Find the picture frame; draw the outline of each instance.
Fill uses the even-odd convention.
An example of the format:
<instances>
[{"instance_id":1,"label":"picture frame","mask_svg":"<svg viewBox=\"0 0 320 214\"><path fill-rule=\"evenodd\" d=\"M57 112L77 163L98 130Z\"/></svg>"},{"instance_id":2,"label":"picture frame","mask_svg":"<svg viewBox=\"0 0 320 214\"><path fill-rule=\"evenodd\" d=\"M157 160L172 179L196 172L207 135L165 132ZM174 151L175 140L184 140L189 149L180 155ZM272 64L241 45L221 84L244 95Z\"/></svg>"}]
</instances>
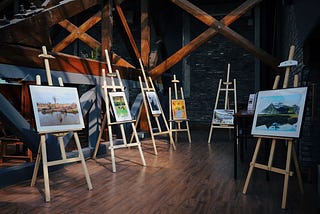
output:
<instances>
[{"instance_id":1,"label":"picture frame","mask_svg":"<svg viewBox=\"0 0 320 214\"><path fill-rule=\"evenodd\" d=\"M247 110L247 111L252 112L255 110L256 102L257 94L250 94L248 99Z\"/></svg>"},{"instance_id":2,"label":"picture frame","mask_svg":"<svg viewBox=\"0 0 320 214\"><path fill-rule=\"evenodd\" d=\"M186 120L187 118L186 111L185 100L183 99L172 99L171 102L173 118L173 120Z\"/></svg>"},{"instance_id":3,"label":"picture frame","mask_svg":"<svg viewBox=\"0 0 320 214\"><path fill-rule=\"evenodd\" d=\"M55 133L59 132L76 131L85 128L82 114L77 88L71 87L48 86L34 85L29 86L30 93L33 109L37 132L42 133Z\"/></svg>"},{"instance_id":4,"label":"picture frame","mask_svg":"<svg viewBox=\"0 0 320 214\"><path fill-rule=\"evenodd\" d=\"M118 122L131 121L132 119L131 113L129 107L125 94L125 92L110 92L108 93L110 100L110 101L115 117L116 121Z\"/></svg>"},{"instance_id":5,"label":"picture frame","mask_svg":"<svg viewBox=\"0 0 320 214\"><path fill-rule=\"evenodd\" d=\"M234 119L233 114L234 116L234 110L230 109L214 109L213 115L212 124L223 125L233 125L234 123Z\"/></svg>"},{"instance_id":6,"label":"picture frame","mask_svg":"<svg viewBox=\"0 0 320 214\"><path fill-rule=\"evenodd\" d=\"M148 102L152 115L160 115L161 113L161 108L160 103L158 99L157 95L155 91L148 91L147 90L146 95Z\"/></svg>"},{"instance_id":7,"label":"picture frame","mask_svg":"<svg viewBox=\"0 0 320 214\"><path fill-rule=\"evenodd\" d=\"M303 116L306 97L307 91L307 87L299 87L297 88L290 88L273 90L261 91L258 94L251 133L252 135L261 136L281 137L292 138L299 138Z\"/></svg>"}]
</instances>

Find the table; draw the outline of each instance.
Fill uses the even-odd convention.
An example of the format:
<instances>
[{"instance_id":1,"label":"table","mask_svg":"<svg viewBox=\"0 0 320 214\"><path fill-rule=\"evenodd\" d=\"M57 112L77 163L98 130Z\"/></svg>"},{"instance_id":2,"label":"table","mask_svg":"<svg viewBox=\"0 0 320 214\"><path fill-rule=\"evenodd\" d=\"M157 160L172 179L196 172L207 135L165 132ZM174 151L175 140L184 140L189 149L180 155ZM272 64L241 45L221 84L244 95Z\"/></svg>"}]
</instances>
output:
<instances>
[{"instance_id":1,"label":"table","mask_svg":"<svg viewBox=\"0 0 320 214\"><path fill-rule=\"evenodd\" d=\"M237 179L237 174L238 154L238 147L240 151L240 158L242 162L243 160L243 142L247 140L248 138L252 137L251 133L251 129L253 121L254 113L253 111L241 110L239 111L233 115L234 117L234 179Z\"/></svg>"}]
</instances>

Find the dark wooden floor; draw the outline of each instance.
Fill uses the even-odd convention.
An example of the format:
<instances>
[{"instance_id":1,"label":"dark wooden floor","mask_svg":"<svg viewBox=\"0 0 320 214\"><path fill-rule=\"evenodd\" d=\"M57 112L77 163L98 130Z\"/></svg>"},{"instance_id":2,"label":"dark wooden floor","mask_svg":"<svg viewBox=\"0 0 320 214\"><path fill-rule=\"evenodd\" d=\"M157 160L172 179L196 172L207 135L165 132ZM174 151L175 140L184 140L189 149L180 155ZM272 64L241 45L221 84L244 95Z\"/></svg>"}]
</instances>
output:
<instances>
[{"instance_id":1,"label":"dark wooden floor","mask_svg":"<svg viewBox=\"0 0 320 214\"><path fill-rule=\"evenodd\" d=\"M268 214L283 213L319 213L319 200L314 182L304 183L305 195L300 195L296 177L290 177L287 204L287 209L281 210L283 176L271 173L269 182L266 178L266 172L255 170L246 195L242 194L242 191L253 149L253 143L249 143L248 147L245 151L245 161L239 164L239 172L237 181L233 177L233 145L227 133L213 134L213 143L207 145L208 130L192 130L192 144L186 143L186 139L181 138L177 145L177 150L173 151L164 140L157 140L158 150L158 156L154 155L150 141L143 141L143 148L147 166L143 168L137 148L116 150L117 165L117 172L112 174L110 156L100 157L96 160L88 159L87 166L94 189L89 192L80 163L73 164L49 174L50 180L51 200L48 204L44 200L44 185L42 177L38 177L36 187L30 187L30 180L16 185L0 189L0 213L121 213L234 213L264 213Z\"/></svg>"}]
</instances>

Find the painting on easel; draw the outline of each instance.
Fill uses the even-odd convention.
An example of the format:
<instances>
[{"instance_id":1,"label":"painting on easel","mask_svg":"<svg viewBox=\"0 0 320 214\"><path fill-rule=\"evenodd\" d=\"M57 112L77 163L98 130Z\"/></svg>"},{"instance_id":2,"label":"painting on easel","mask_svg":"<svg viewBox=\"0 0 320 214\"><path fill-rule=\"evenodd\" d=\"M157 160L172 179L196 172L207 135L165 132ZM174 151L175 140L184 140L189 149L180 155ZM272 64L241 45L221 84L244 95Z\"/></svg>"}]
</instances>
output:
<instances>
[{"instance_id":1,"label":"painting on easel","mask_svg":"<svg viewBox=\"0 0 320 214\"><path fill-rule=\"evenodd\" d=\"M281 137L298 138L300 134L300 130L302 121L307 91L307 87L301 87L297 88L281 89L276 90L260 91L258 95L256 107L251 134L256 135L270 136Z\"/></svg>"},{"instance_id":2,"label":"painting on easel","mask_svg":"<svg viewBox=\"0 0 320 214\"><path fill-rule=\"evenodd\" d=\"M79 100L77 89L72 87L58 87L52 86L30 85L30 93L32 102L36 125L37 131L40 133L47 133L60 132L80 130L84 128L84 124L80 105Z\"/></svg>"},{"instance_id":3,"label":"painting on easel","mask_svg":"<svg viewBox=\"0 0 320 214\"><path fill-rule=\"evenodd\" d=\"M173 99L171 102L172 105L173 119L176 120L182 119L183 120L187 119L186 113L185 100L181 99Z\"/></svg>"},{"instance_id":4,"label":"painting on easel","mask_svg":"<svg viewBox=\"0 0 320 214\"><path fill-rule=\"evenodd\" d=\"M228 109L215 109L213 115L212 124L225 125L233 125L234 119L233 121L234 110Z\"/></svg>"},{"instance_id":5,"label":"painting on easel","mask_svg":"<svg viewBox=\"0 0 320 214\"><path fill-rule=\"evenodd\" d=\"M161 114L161 110L159 101L158 100L156 92L152 91L147 91L146 94L150 109L151 109L151 113L154 115L158 115Z\"/></svg>"},{"instance_id":6,"label":"painting on easel","mask_svg":"<svg viewBox=\"0 0 320 214\"><path fill-rule=\"evenodd\" d=\"M109 95L114 114L115 114L115 118L117 122L128 121L132 120L131 114L129 108L124 92L109 92Z\"/></svg>"}]
</instances>

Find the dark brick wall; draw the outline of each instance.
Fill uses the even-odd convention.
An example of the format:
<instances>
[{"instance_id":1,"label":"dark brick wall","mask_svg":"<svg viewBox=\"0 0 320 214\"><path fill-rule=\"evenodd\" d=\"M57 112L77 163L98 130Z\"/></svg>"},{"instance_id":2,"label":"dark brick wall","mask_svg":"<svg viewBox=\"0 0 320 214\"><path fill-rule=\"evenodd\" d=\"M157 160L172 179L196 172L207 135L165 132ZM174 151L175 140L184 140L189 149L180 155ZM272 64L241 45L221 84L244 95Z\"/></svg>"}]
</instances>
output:
<instances>
[{"instance_id":1,"label":"dark brick wall","mask_svg":"<svg viewBox=\"0 0 320 214\"><path fill-rule=\"evenodd\" d=\"M190 123L205 124L210 124L212 117L212 113L218 88L219 79L226 80L228 62L231 66L230 75L230 82L235 78L237 83L237 92L238 110L246 106L249 94L254 92L254 84L255 80L254 71L254 57L236 44L219 34L218 34L190 55L187 62L190 66L190 96L186 97L186 101L188 116ZM168 56L161 56L166 58L181 48L182 38L182 10L171 3L161 12L166 12L166 15L162 14L155 14L155 18L161 19L159 23L153 20L151 24L160 24L156 35L153 25L151 29L151 48L156 41L161 38ZM235 22L229 27L253 43L254 37L254 24L251 12ZM220 20L238 5L223 2L215 5L197 5L209 14ZM113 50L129 62L133 63L123 41L119 27L119 23L115 22L115 28L113 34ZM130 28L140 49L140 18L138 9L133 11L129 8L133 22L129 22ZM208 28L193 17L190 14L190 36L191 40ZM178 79L183 83L183 76L182 63L180 62L173 67L163 75L162 80L171 82L173 74L176 74ZM158 96L164 98L162 102L166 105L168 97L165 95L170 84L164 84L163 96ZM224 101L224 95L223 91L219 97L223 99L219 103L223 109ZM230 92L230 98L233 105L233 92ZM129 91L137 91L130 87ZM130 103L134 98L130 95ZM167 106L162 107L167 110ZM128 15L126 11L124 15Z\"/></svg>"},{"instance_id":2,"label":"dark brick wall","mask_svg":"<svg viewBox=\"0 0 320 214\"><path fill-rule=\"evenodd\" d=\"M255 78L254 71L254 57L243 49L220 34L218 34L190 55L188 62L190 65L190 97L186 98L188 114L191 122L203 124L210 124L212 117L212 113L214 106L218 89L219 80L226 81L228 63L230 63L230 81L236 78L237 92L238 110L246 107L249 94L254 92L254 82ZM242 18L241 18L231 25L231 29L242 35L244 37L252 42L254 37L254 30L253 21L251 16L247 16ZM190 26L191 32L190 38L194 38L208 28L194 19L192 17ZM206 10L206 12L213 15L221 13L226 14L235 8L234 7L224 7L222 11L212 9L210 10ZM224 108L225 92L220 92L218 108ZM234 103L233 92L229 92L231 105ZM214 17L219 20L224 17L218 16Z\"/></svg>"},{"instance_id":3,"label":"dark brick wall","mask_svg":"<svg viewBox=\"0 0 320 214\"><path fill-rule=\"evenodd\" d=\"M315 179L316 171L316 165L320 163L320 149L317 140L319 136L319 118L318 120L319 112L319 102L317 102L317 95L319 92L319 79L314 79L311 71L318 72L318 70L308 66L304 61L304 54L308 54L304 48L305 38L311 32L305 32L303 25L308 25L309 31L315 23L310 20L306 22L302 23L301 19L307 21L306 17L301 17L301 9L299 5L299 0L297 4L283 5L285 4L279 5L280 17L281 22L278 27L281 36L278 42L278 52L283 60L287 60L290 46L294 44L295 48L294 60L298 60L298 66L293 67L291 70L290 82L289 86L292 86L293 81L293 77L295 74L299 75L299 86L308 86L308 94L305 108L303 125L298 149L299 161L302 174L310 181ZM316 5L310 4L310 0L304 3L304 7L307 7L309 1L309 7L316 7ZM306 13L305 16L309 16Z\"/></svg>"}]
</instances>

